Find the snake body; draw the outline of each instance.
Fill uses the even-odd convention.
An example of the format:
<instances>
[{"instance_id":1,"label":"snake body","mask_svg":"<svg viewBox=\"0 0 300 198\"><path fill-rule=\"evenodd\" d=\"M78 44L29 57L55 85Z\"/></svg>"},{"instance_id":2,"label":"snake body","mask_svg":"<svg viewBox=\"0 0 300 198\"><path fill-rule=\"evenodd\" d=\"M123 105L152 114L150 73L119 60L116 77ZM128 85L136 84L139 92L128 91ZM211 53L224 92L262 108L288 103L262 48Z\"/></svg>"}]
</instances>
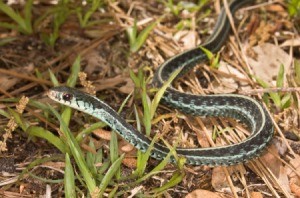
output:
<instances>
[{"instance_id":1,"label":"snake body","mask_svg":"<svg viewBox=\"0 0 300 198\"><path fill-rule=\"evenodd\" d=\"M179 92L170 86L163 95L163 102L169 106L177 109L184 113L191 114L197 116L228 117L237 119L244 123L249 127L251 134L248 138L239 143L225 146L205 148L177 148L176 153L180 156L185 157L188 164L197 165L220 166L226 166L244 162L257 156L261 153L271 140L273 135L273 126L271 118L265 108L257 101L247 96L232 94L207 95L203 96L184 93ZM95 97L70 87L55 87L49 90L48 95L51 99L93 116L103 121L122 136L126 140L138 149L144 152L149 148L151 141L148 137L139 132L122 118L107 104ZM198 47L177 55L171 58L161 65L154 76L153 83L156 87L161 87L175 70L182 68L180 75L182 75L188 71L201 61L206 61L208 56ZM216 25L212 34L202 46L210 51L215 53L222 47L228 36L230 31L230 24L224 8L223 8L218 18ZM151 152L151 156L159 160L163 159L170 151L167 147L155 142ZM229 6L230 12L233 13L244 5L254 0L234 0ZM175 161L175 157L171 157L171 161Z\"/></svg>"}]
</instances>

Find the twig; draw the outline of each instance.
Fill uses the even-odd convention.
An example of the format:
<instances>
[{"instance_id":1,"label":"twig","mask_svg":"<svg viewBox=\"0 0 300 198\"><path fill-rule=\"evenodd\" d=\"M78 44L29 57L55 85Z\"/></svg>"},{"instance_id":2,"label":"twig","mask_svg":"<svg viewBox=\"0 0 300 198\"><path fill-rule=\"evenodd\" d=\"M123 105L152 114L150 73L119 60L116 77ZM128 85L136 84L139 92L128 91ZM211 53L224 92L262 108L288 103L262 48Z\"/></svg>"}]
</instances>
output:
<instances>
[{"instance_id":1,"label":"twig","mask_svg":"<svg viewBox=\"0 0 300 198\"><path fill-rule=\"evenodd\" d=\"M264 93L279 92L300 92L300 87L286 87L282 88L263 88L259 89L245 90L239 91L240 94L248 95L252 95Z\"/></svg>"}]
</instances>

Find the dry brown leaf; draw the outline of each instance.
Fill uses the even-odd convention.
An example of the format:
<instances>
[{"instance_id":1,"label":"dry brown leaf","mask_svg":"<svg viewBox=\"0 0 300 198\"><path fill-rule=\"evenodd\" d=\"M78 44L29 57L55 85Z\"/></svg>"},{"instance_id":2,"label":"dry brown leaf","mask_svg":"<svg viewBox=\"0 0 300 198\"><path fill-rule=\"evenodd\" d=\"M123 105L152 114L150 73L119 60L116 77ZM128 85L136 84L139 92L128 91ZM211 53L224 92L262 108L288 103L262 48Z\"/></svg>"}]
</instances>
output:
<instances>
[{"instance_id":1,"label":"dry brown leaf","mask_svg":"<svg viewBox=\"0 0 300 198\"><path fill-rule=\"evenodd\" d=\"M249 44L251 47L257 44L261 45L268 41L272 36L276 29L276 26L263 20L260 20L259 25L256 29L254 33L250 35L249 40Z\"/></svg>"},{"instance_id":2,"label":"dry brown leaf","mask_svg":"<svg viewBox=\"0 0 300 198\"><path fill-rule=\"evenodd\" d=\"M298 173L296 174L293 170L288 167L287 168L287 174L289 177L291 181L292 179L294 183L296 182L300 184L300 180L298 176L299 174L300 176L300 157L299 155L295 155L295 158L290 160L290 162L289 162L295 170Z\"/></svg>"},{"instance_id":3,"label":"dry brown leaf","mask_svg":"<svg viewBox=\"0 0 300 198\"><path fill-rule=\"evenodd\" d=\"M97 151L93 148L86 144L81 144L80 147L89 152L93 154L97 154Z\"/></svg>"},{"instance_id":4,"label":"dry brown leaf","mask_svg":"<svg viewBox=\"0 0 300 198\"><path fill-rule=\"evenodd\" d=\"M120 150L127 153L133 150L135 147L127 142L126 143L125 145L120 145Z\"/></svg>"},{"instance_id":5,"label":"dry brown leaf","mask_svg":"<svg viewBox=\"0 0 300 198\"><path fill-rule=\"evenodd\" d=\"M279 46L284 47L288 47L286 46L293 47L300 46L300 37L296 37L298 38L288 39L290 40L286 40Z\"/></svg>"},{"instance_id":6,"label":"dry brown leaf","mask_svg":"<svg viewBox=\"0 0 300 198\"><path fill-rule=\"evenodd\" d=\"M295 195L295 197L299 198L300 196L300 186L294 183L291 183L290 186L291 190Z\"/></svg>"},{"instance_id":7,"label":"dry brown leaf","mask_svg":"<svg viewBox=\"0 0 300 198\"><path fill-rule=\"evenodd\" d=\"M283 50L280 47L270 43L265 43L260 45L259 45L252 48L253 50L256 54L257 55L255 59L250 57L248 57L248 61L253 70L255 76L260 78L261 79L266 82L275 84L273 81L276 77L278 73L280 65L283 64L286 70L291 65L292 61L289 55Z\"/></svg>"},{"instance_id":8,"label":"dry brown leaf","mask_svg":"<svg viewBox=\"0 0 300 198\"><path fill-rule=\"evenodd\" d=\"M263 198L263 195L259 192L251 192L250 197L253 198Z\"/></svg>"},{"instance_id":9,"label":"dry brown leaf","mask_svg":"<svg viewBox=\"0 0 300 198\"><path fill-rule=\"evenodd\" d=\"M136 168L137 166L137 162L136 158L132 157L126 157L122 160L122 164L130 168Z\"/></svg>"},{"instance_id":10,"label":"dry brown leaf","mask_svg":"<svg viewBox=\"0 0 300 198\"><path fill-rule=\"evenodd\" d=\"M182 43L181 49L183 50L187 50L193 48L197 45L197 39L198 35L196 31L192 31L182 30L183 31L179 31L174 35L174 39L180 43L181 45Z\"/></svg>"},{"instance_id":11,"label":"dry brown leaf","mask_svg":"<svg viewBox=\"0 0 300 198\"><path fill-rule=\"evenodd\" d=\"M130 197L129 195L128 198L134 198L136 194L142 190L143 188L143 186L138 186L134 188L130 191L131 193Z\"/></svg>"},{"instance_id":12,"label":"dry brown leaf","mask_svg":"<svg viewBox=\"0 0 300 198\"><path fill-rule=\"evenodd\" d=\"M277 157L278 155L278 154L282 156L285 155L288 150L288 148L286 144L282 139L283 138L277 137L273 139L273 144L275 147L277 151L276 154ZM272 150L271 151L272 153Z\"/></svg>"},{"instance_id":13,"label":"dry brown leaf","mask_svg":"<svg viewBox=\"0 0 300 198\"><path fill-rule=\"evenodd\" d=\"M87 65L84 70L85 74L86 72L88 76L90 76L94 74L94 73L100 70L100 71L105 73L109 68L109 66L106 59L105 59L100 55L98 51L94 50L93 50L86 55L85 60L87 61Z\"/></svg>"},{"instance_id":14,"label":"dry brown leaf","mask_svg":"<svg viewBox=\"0 0 300 198\"><path fill-rule=\"evenodd\" d=\"M277 148L278 143L277 145L272 144L269 148L269 152L262 156L261 159L262 160L264 164L266 164L268 168L276 178L277 179L279 184L280 184L280 187L285 189L285 191L290 192L291 192L290 186L289 185L289 181L286 167L282 165L284 164L279 160L280 156L278 153L278 150L282 150Z\"/></svg>"},{"instance_id":15,"label":"dry brown leaf","mask_svg":"<svg viewBox=\"0 0 300 198\"><path fill-rule=\"evenodd\" d=\"M102 139L106 140L110 140L111 138L111 133L112 132L101 129L97 129L93 131L93 134Z\"/></svg>"},{"instance_id":16,"label":"dry brown leaf","mask_svg":"<svg viewBox=\"0 0 300 198\"><path fill-rule=\"evenodd\" d=\"M222 192L224 188L228 188L229 186L229 185L227 181L225 172L223 171L223 167L217 167L213 169L212 176L212 181L211 181L213 188L217 191Z\"/></svg>"},{"instance_id":17,"label":"dry brown leaf","mask_svg":"<svg viewBox=\"0 0 300 198\"><path fill-rule=\"evenodd\" d=\"M114 88L116 88L116 86L123 83L127 81L128 77L123 77L120 75L117 76L112 78L110 78L100 79L95 81L94 84L96 88L96 91L106 90Z\"/></svg>"},{"instance_id":18,"label":"dry brown leaf","mask_svg":"<svg viewBox=\"0 0 300 198\"><path fill-rule=\"evenodd\" d=\"M280 169L280 173L278 179L279 183L281 188L285 189L285 191L290 193L291 191L289 180L287 173L286 167L281 166L279 169Z\"/></svg>"},{"instance_id":19,"label":"dry brown leaf","mask_svg":"<svg viewBox=\"0 0 300 198\"><path fill-rule=\"evenodd\" d=\"M286 12L286 9L284 8L279 4L272 4L268 6L266 6L266 10L278 13L279 12Z\"/></svg>"},{"instance_id":20,"label":"dry brown leaf","mask_svg":"<svg viewBox=\"0 0 300 198\"><path fill-rule=\"evenodd\" d=\"M280 174L280 167L282 167L282 162L277 158L281 158L280 157L277 151L277 148L272 144L271 146L270 144L269 151L271 151L267 153L261 157L261 160L265 163L263 164L267 164L268 167L271 171L276 177L277 178L279 178Z\"/></svg>"},{"instance_id":21,"label":"dry brown leaf","mask_svg":"<svg viewBox=\"0 0 300 198\"><path fill-rule=\"evenodd\" d=\"M185 196L185 198L202 198L200 197L209 198L223 198L219 195L218 194L218 193L211 192L206 190L198 189L199 190L195 190Z\"/></svg>"},{"instance_id":22,"label":"dry brown leaf","mask_svg":"<svg viewBox=\"0 0 300 198\"><path fill-rule=\"evenodd\" d=\"M133 82L130 78L126 78L128 79L125 79L126 83L125 85L120 87L119 90L120 91L123 93L128 94L132 93L134 90L135 86Z\"/></svg>"},{"instance_id":23,"label":"dry brown leaf","mask_svg":"<svg viewBox=\"0 0 300 198\"><path fill-rule=\"evenodd\" d=\"M52 167L58 169L64 169L65 167L65 163L63 162L54 162L48 161L50 162L46 162L41 165L46 166Z\"/></svg>"},{"instance_id":24,"label":"dry brown leaf","mask_svg":"<svg viewBox=\"0 0 300 198\"><path fill-rule=\"evenodd\" d=\"M12 87L14 87L17 83L19 80L19 79L12 77L11 77L7 75L2 75L1 73L0 78L0 85L1 89L6 91Z\"/></svg>"},{"instance_id":25,"label":"dry brown leaf","mask_svg":"<svg viewBox=\"0 0 300 198\"><path fill-rule=\"evenodd\" d=\"M221 77L219 78L220 82L214 81L212 83L215 88L214 89L214 93L223 93L221 94L227 93L231 93L237 90L241 84L244 85L248 84L246 83L242 83L244 82L243 81L239 81L239 84L237 84L237 81L232 78L228 78L226 75L225 77ZM245 79L245 82L246 82L247 78L245 75L235 68L228 64L222 61L220 63L219 72L223 72L223 73L235 76L238 78L243 79Z\"/></svg>"}]
</instances>

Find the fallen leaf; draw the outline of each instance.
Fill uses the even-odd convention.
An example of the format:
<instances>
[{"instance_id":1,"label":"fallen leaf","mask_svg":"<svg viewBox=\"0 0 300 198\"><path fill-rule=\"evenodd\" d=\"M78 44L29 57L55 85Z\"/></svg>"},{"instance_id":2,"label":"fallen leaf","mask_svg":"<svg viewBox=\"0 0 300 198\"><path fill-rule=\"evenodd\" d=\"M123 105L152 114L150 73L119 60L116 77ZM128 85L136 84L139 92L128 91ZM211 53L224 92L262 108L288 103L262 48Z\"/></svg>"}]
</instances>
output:
<instances>
[{"instance_id":1,"label":"fallen leaf","mask_svg":"<svg viewBox=\"0 0 300 198\"><path fill-rule=\"evenodd\" d=\"M137 159L133 157L126 157L122 160L122 164L128 167L129 168L136 168L137 166Z\"/></svg>"},{"instance_id":2,"label":"fallen leaf","mask_svg":"<svg viewBox=\"0 0 300 198\"><path fill-rule=\"evenodd\" d=\"M181 49L183 50L187 50L193 48L197 45L197 39L198 35L196 31L192 31L182 30L183 31L179 31L174 35L174 39L180 43L181 45L182 43Z\"/></svg>"},{"instance_id":3,"label":"fallen leaf","mask_svg":"<svg viewBox=\"0 0 300 198\"><path fill-rule=\"evenodd\" d=\"M87 61L87 65L84 70L84 72L88 74L88 76L92 76L95 72L100 71L104 73L106 73L108 69L109 71L109 66L106 59L105 59L100 55L98 51L94 50L93 50L86 55L85 60Z\"/></svg>"},{"instance_id":4,"label":"fallen leaf","mask_svg":"<svg viewBox=\"0 0 300 198\"><path fill-rule=\"evenodd\" d=\"M141 191L144 187L142 186L138 186L134 188L130 191L131 193L130 197L129 195L128 198L132 198L135 197L136 194Z\"/></svg>"},{"instance_id":5,"label":"fallen leaf","mask_svg":"<svg viewBox=\"0 0 300 198\"><path fill-rule=\"evenodd\" d=\"M299 155L295 155L295 158L290 160L290 162L289 162L294 169L296 170L297 174L293 171L295 170L290 169L288 166L286 167L287 171L287 175L289 176L290 180L293 180L294 182L295 184L295 182L300 184L300 180L298 176L299 174L300 176L300 157Z\"/></svg>"},{"instance_id":6,"label":"fallen leaf","mask_svg":"<svg viewBox=\"0 0 300 198\"><path fill-rule=\"evenodd\" d=\"M251 192L250 195L251 198L263 198L263 195L259 192Z\"/></svg>"},{"instance_id":7,"label":"fallen leaf","mask_svg":"<svg viewBox=\"0 0 300 198\"><path fill-rule=\"evenodd\" d=\"M272 4L268 6L266 6L266 10L274 12L278 13L276 12L286 12L286 9L282 6L279 4Z\"/></svg>"},{"instance_id":8,"label":"fallen leaf","mask_svg":"<svg viewBox=\"0 0 300 198\"><path fill-rule=\"evenodd\" d=\"M254 75L258 77L264 81L270 83L274 86L275 86L274 78L275 80L278 73L280 65L282 64L284 65L286 70L288 69L292 62L292 60L288 54L278 46L269 43L265 43L260 45L259 45L252 48L252 49L256 54L257 55L255 59L250 57L248 57L248 61L253 70L254 74ZM287 71L284 72L287 73Z\"/></svg>"},{"instance_id":9,"label":"fallen leaf","mask_svg":"<svg viewBox=\"0 0 300 198\"><path fill-rule=\"evenodd\" d=\"M223 169L223 167L216 167L213 169L212 176L212 181L211 181L213 188L217 191L222 192L224 188L228 188L229 186L228 181L227 183L226 175Z\"/></svg>"},{"instance_id":10,"label":"fallen leaf","mask_svg":"<svg viewBox=\"0 0 300 198\"><path fill-rule=\"evenodd\" d=\"M127 83L126 82L129 77L122 77L121 75L117 75L119 76L116 76L112 78L99 79L95 81L94 82L94 86L95 84L96 91L106 90L114 88L117 88L117 85L119 85L123 83Z\"/></svg>"},{"instance_id":11,"label":"fallen leaf","mask_svg":"<svg viewBox=\"0 0 300 198\"><path fill-rule=\"evenodd\" d=\"M268 165L268 169L270 169L273 174L274 174L276 178L279 178L280 172L280 167L282 166L282 162L277 158L281 158L280 157L278 153L277 148L272 144L271 146L270 144L269 151L271 152L267 152L265 155L261 156L261 160L266 164Z\"/></svg>"},{"instance_id":12,"label":"fallen leaf","mask_svg":"<svg viewBox=\"0 0 300 198\"><path fill-rule=\"evenodd\" d=\"M247 83L244 83L240 80L238 85L236 80L233 78L226 76L218 78L221 81L215 81L212 83L215 88L214 89L214 93L222 93L222 94L226 93L230 93L234 92L238 89L240 85L247 85ZM247 80L246 76L238 70L230 65L222 61L220 63L220 68L219 66L218 72L222 72L223 74L227 74L231 76L233 76L239 79L244 79L246 80L244 82L248 81Z\"/></svg>"},{"instance_id":13,"label":"fallen leaf","mask_svg":"<svg viewBox=\"0 0 300 198\"><path fill-rule=\"evenodd\" d=\"M284 41L280 46L283 47L288 47L286 46L293 47L300 46L300 37L296 37L298 38L289 39Z\"/></svg>"},{"instance_id":14,"label":"fallen leaf","mask_svg":"<svg viewBox=\"0 0 300 198\"><path fill-rule=\"evenodd\" d=\"M125 85L120 87L119 90L120 91L123 93L128 94L132 93L134 90L135 86L133 82L130 78L126 78L128 79L125 79L126 83Z\"/></svg>"},{"instance_id":15,"label":"fallen leaf","mask_svg":"<svg viewBox=\"0 0 300 198\"><path fill-rule=\"evenodd\" d=\"M104 140L110 140L111 138L111 133L112 132L101 129L97 129L93 131L93 134L100 138Z\"/></svg>"},{"instance_id":16,"label":"fallen leaf","mask_svg":"<svg viewBox=\"0 0 300 198\"><path fill-rule=\"evenodd\" d=\"M133 150L135 147L127 142L126 143L126 144L122 146L121 146L120 150L127 153Z\"/></svg>"},{"instance_id":17,"label":"fallen leaf","mask_svg":"<svg viewBox=\"0 0 300 198\"><path fill-rule=\"evenodd\" d=\"M18 83L19 79L6 75L0 75L0 85L1 89L6 91L11 88L15 86Z\"/></svg>"},{"instance_id":18,"label":"fallen leaf","mask_svg":"<svg viewBox=\"0 0 300 198\"><path fill-rule=\"evenodd\" d=\"M185 196L185 198L203 198L201 197L206 198L223 198L219 195L218 194L218 193L211 192L206 190L198 189L196 190L195 190Z\"/></svg>"},{"instance_id":19,"label":"fallen leaf","mask_svg":"<svg viewBox=\"0 0 300 198\"><path fill-rule=\"evenodd\" d=\"M300 196L300 186L294 183L291 183L290 186L291 190L295 195L295 197L299 198Z\"/></svg>"}]
</instances>

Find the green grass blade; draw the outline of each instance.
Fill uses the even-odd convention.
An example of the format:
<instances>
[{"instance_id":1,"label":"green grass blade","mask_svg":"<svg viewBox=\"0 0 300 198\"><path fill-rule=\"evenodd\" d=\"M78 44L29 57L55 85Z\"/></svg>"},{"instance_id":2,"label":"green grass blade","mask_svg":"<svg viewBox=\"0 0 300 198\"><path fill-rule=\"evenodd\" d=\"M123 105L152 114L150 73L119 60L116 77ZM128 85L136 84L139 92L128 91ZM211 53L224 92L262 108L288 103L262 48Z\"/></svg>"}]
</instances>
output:
<instances>
[{"instance_id":1,"label":"green grass blade","mask_svg":"<svg viewBox=\"0 0 300 198\"><path fill-rule=\"evenodd\" d=\"M34 126L30 126L26 131L26 133L28 133L30 135L45 139L50 143L53 145L63 153L69 152L68 151L68 149L63 141L59 138L49 131L41 127Z\"/></svg>"},{"instance_id":2,"label":"green grass blade","mask_svg":"<svg viewBox=\"0 0 300 198\"><path fill-rule=\"evenodd\" d=\"M298 85L300 85L300 61L296 60L295 60L294 64L295 74L295 80Z\"/></svg>"},{"instance_id":3,"label":"green grass blade","mask_svg":"<svg viewBox=\"0 0 300 198\"><path fill-rule=\"evenodd\" d=\"M59 86L60 84L57 79L53 72L49 69L48 71L49 73L50 79L54 86Z\"/></svg>"},{"instance_id":4,"label":"green grass blade","mask_svg":"<svg viewBox=\"0 0 300 198\"><path fill-rule=\"evenodd\" d=\"M134 175L142 176L144 174L149 157L150 159L151 152L153 149L154 144L158 139L159 135L157 133L152 140L150 145L149 146L149 147L145 153L144 153L140 151L138 151L138 153L137 168L133 174Z\"/></svg>"},{"instance_id":5,"label":"green grass blade","mask_svg":"<svg viewBox=\"0 0 300 198\"><path fill-rule=\"evenodd\" d=\"M71 68L71 73L69 78L68 79L66 84L70 87L74 87L76 84L78 78L78 74L80 70L80 63L81 59L79 55L74 62ZM72 113L72 109L69 107L65 107L63 112L62 114L62 118L64 122L65 122L68 126L70 121Z\"/></svg>"},{"instance_id":6,"label":"green grass blade","mask_svg":"<svg viewBox=\"0 0 300 198\"><path fill-rule=\"evenodd\" d=\"M0 10L7 15L18 24L23 28L26 29L25 26L24 19L16 12L9 6L2 2L2 0L0 2Z\"/></svg>"},{"instance_id":7,"label":"green grass blade","mask_svg":"<svg viewBox=\"0 0 300 198\"><path fill-rule=\"evenodd\" d=\"M81 142L83 138L87 135L88 135L94 131L95 129L102 128L105 126L106 126L106 124L102 122L98 122L91 125L91 126L83 130L76 136L76 140L77 142Z\"/></svg>"},{"instance_id":8,"label":"green grass blade","mask_svg":"<svg viewBox=\"0 0 300 198\"><path fill-rule=\"evenodd\" d=\"M65 163L65 168L64 183L64 187L65 197L76 197L75 186L75 181L74 172L69 155L66 152Z\"/></svg>"},{"instance_id":9,"label":"green grass blade","mask_svg":"<svg viewBox=\"0 0 300 198\"><path fill-rule=\"evenodd\" d=\"M158 91L154 97L153 101L152 101L150 114L151 120L153 119L154 115L159 104L159 102L163 96L163 95L166 90L170 85L172 82L177 76L180 72L181 72L182 68L178 68L180 69L175 70L170 77L163 85Z\"/></svg>"},{"instance_id":10,"label":"green grass blade","mask_svg":"<svg viewBox=\"0 0 300 198\"><path fill-rule=\"evenodd\" d=\"M64 180L62 179L55 179L57 180L48 179L38 176L30 172L28 174L33 178L35 179L46 183L57 184L63 183Z\"/></svg>"},{"instance_id":11,"label":"green grass blade","mask_svg":"<svg viewBox=\"0 0 300 198\"><path fill-rule=\"evenodd\" d=\"M70 122L72 115L72 109L69 107L64 107L64 109L61 116L65 124L68 126Z\"/></svg>"},{"instance_id":12,"label":"green grass blade","mask_svg":"<svg viewBox=\"0 0 300 198\"><path fill-rule=\"evenodd\" d=\"M206 55L209 60L212 60L214 58L214 54L210 51L207 49L201 46L199 46L199 47Z\"/></svg>"},{"instance_id":13,"label":"green grass blade","mask_svg":"<svg viewBox=\"0 0 300 198\"><path fill-rule=\"evenodd\" d=\"M153 169L148 173L142 177L138 179L135 183L137 184L143 181L144 181L153 175L157 174L158 173L162 170L163 170L166 165L170 162L170 158L172 155L172 154L170 151L167 156Z\"/></svg>"},{"instance_id":14,"label":"green grass blade","mask_svg":"<svg viewBox=\"0 0 300 198\"><path fill-rule=\"evenodd\" d=\"M132 46L133 46L136 41L137 29L137 23L135 19L133 27L130 27L126 29L126 31L129 41L130 49L131 47Z\"/></svg>"},{"instance_id":15,"label":"green grass blade","mask_svg":"<svg viewBox=\"0 0 300 198\"><path fill-rule=\"evenodd\" d=\"M106 188L111 181L111 180L115 174L119 169L122 161L125 155L126 154L122 154L111 166L105 175L102 181L99 186L100 194L99 192L100 197L102 196Z\"/></svg>"},{"instance_id":16,"label":"green grass blade","mask_svg":"<svg viewBox=\"0 0 300 198\"><path fill-rule=\"evenodd\" d=\"M113 163L117 160L119 156L118 151L118 143L117 136L116 132L111 132L110 148L110 159L112 163ZM116 178L119 178L120 176L120 168L116 173Z\"/></svg>"},{"instance_id":17,"label":"green grass blade","mask_svg":"<svg viewBox=\"0 0 300 198\"><path fill-rule=\"evenodd\" d=\"M281 64L278 72L276 84L276 87L282 88L284 84L284 74L285 74L284 70L284 66L285 65Z\"/></svg>"},{"instance_id":18,"label":"green grass blade","mask_svg":"<svg viewBox=\"0 0 300 198\"><path fill-rule=\"evenodd\" d=\"M60 122L61 130L65 136L66 138L66 142L69 146L71 152L80 171L90 193L92 194L96 189L96 185L95 181L86 164L83 153L82 152L79 145L73 135L70 131L65 123L61 117L55 109L49 105L49 108L51 111Z\"/></svg>"},{"instance_id":19,"label":"green grass blade","mask_svg":"<svg viewBox=\"0 0 300 198\"><path fill-rule=\"evenodd\" d=\"M290 107L292 102L292 95L289 93L288 93L284 95L281 100L281 108L284 109Z\"/></svg>"},{"instance_id":20,"label":"green grass blade","mask_svg":"<svg viewBox=\"0 0 300 198\"><path fill-rule=\"evenodd\" d=\"M82 26L85 27L88 25L88 21L89 21L92 15L98 8L100 6L101 0L93 0L92 2L92 6L90 8L85 14L82 20Z\"/></svg>"},{"instance_id":21,"label":"green grass blade","mask_svg":"<svg viewBox=\"0 0 300 198\"><path fill-rule=\"evenodd\" d=\"M76 83L78 78L78 74L80 70L80 65L81 59L79 55L74 62L71 68L71 73L69 78L68 79L66 84L68 85L66 86L73 87L77 84Z\"/></svg>"},{"instance_id":22,"label":"green grass blade","mask_svg":"<svg viewBox=\"0 0 300 198\"><path fill-rule=\"evenodd\" d=\"M182 172L176 171L173 175L171 179L166 183L162 186L151 191L151 193L160 193L165 191L169 189L174 186L175 186L181 182L184 176L184 172Z\"/></svg>"},{"instance_id":23,"label":"green grass blade","mask_svg":"<svg viewBox=\"0 0 300 198\"><path fill-rule=\"evenodd\" d=\"M151 102L147 94L146 85L142 87L142 93L141 93L143 108L144 112L143 113L143 117L142 117L145 128L145 132L147 136L149 136L151 131L151 113L150 115Z\"/></svg>"},{"instance_id":24,"label":"green grass blade","mask_svg":"<svg viewBox=\"0 0 300 198\"><path fill-rule=\"evenodd\" d=\"M0 115L1 115L7 118L11 118L10 117L9 113L8 113L2 109L0 109Z\"/></svg>"},{"instance_id":25,"label":"green grass blade","mask_svg":"<svg viewBox=\"0 0 300 198\"><path fill-rule=\"evenodd\" d=\"M24 19L26 31L30 34L33 32L32 27L31 21L32 15L31 13L32 11L33 0L27 0L27 1L25 5L24 11L25 19Z\"/></svg>"},{"instance_id":26,"label":"green grass blade","mask_svg":"<svg viewBox=\"0 0 300 198\"><path fill-rule=\"evenodd\" d=\"M0 22L0 27L8 29L17 30L20 28L16 25L9 23L4 22Z\"/></svg>"},{"instance_id":27,"label":"green grass blade","mask_svg":"<svg viewBox=\"0 0 300 198\"><path fill-rule=\"evenodd\" d=\"M21 115L14 110L10 108L8 108L10 115L13 116L13 117L15 121L18 125L20 127L21 127L24 132L25 132L30 125L30 123L23 118L22 115Z\"/></svg>"},{"instance_id":28,"label":"green grass blade","mask_svg":"<svg viewBox=\"0 0 300 198\"><path fill-rule=\"evenodd\" d=\"M108 198L115 198L116 196L116 194L118 191L119 186L115 186L111 192L109 193Z\"/></svg>"},{"instance_id":29,"label":"green grass blade","mask_svg":"<svg viewBox=\"0 0 300 198\"><path fill-rule=\"evenodd\" d=\"M0 46L3 46L11 42L12 42L18 38L15 37L10 37L6 38L0 38ZM0 22L0 26L1 28L1 24Z\"/></svg>"},{"instance_id":30,"label":"green grass blade","mask_svg":"<svg viewBox=\"0 0 300 198\"><path fill-rule=\"evenodd\" d=\"M275 92L270 92L269 95L274 103L277 107L281 107L281 99L279 94ZM256 81L264 88L269 88L269 87L268 83L264 82L264 81L257 77L255 77Z\"/></svg>"},{"instance_id":31,"label":"green grass blade","mask_svg":"<svg viewBox=\"0 0 300 198\"><path fill-rule=\"evenodd\" d=\"M138 51L144 43L146 40L149 34L156 25L157 23L157 21L156 21L152 23L143 30L140 33L133 44L134 45L130 45L130 51L133 52L133 53Z\"/></svg>"},{"instance_id":32,"label":"green grass blade","mask_svg":"<svg viewBox=\"0 0 300 198\"><path fill-rule=\"evenodd\" d=\"M87 152L86 157L86 161L88 168L93 175L96 175L97 173L97 172L96 168L94 164L95 164L95 158L97 154L91 152ZM95 151L96 151L95 145L94 144L92 140L90 140L89 145L89 147Z\"/></svg>"}]
</instances>

